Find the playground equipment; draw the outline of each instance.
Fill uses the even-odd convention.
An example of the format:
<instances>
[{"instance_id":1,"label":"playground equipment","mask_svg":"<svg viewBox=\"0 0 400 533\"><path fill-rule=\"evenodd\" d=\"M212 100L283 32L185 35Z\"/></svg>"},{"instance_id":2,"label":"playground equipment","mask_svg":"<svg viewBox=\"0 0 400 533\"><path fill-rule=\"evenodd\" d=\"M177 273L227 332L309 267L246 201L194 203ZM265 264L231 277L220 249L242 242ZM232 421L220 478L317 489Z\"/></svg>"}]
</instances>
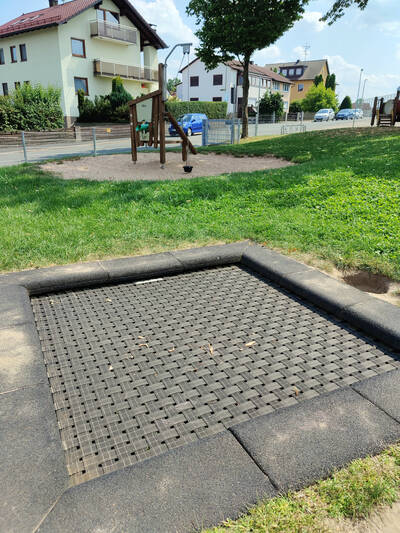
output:
<instances>
[{"instance_id":1,"label":"playground equipment","mask_svg":"<svg viewBox=\"0 0 400 533\"><path fill-rule=\"evenodd\" d=\"M394 99L390 99L385 102L383 98L375 97L373 107L371 121L371 126L374 126L376 117L378 127L389 127L394 126L396 122L400 122L400 88L399 88Z\"/></svg>"},{"instance_id":2,"label":"playground equipment","mask_svg":"<svg viewBox=\"0 0 400 533\"><path fill-rule=\"evenodd\" d=\"M158 69L159 89L129 102L131 135L132 160L136 164L137 158L138 147L146 145L150 147L159 148L161 169L163 168L166 161L166 144L175 144L177 143L182 145L182 159L185 164L184 168L188 168L188 149L193 154L197 153L195 148L190 141L171 113L165 110L165 103L167 96L165 87L166 79L166 69L164 64L160 63ZM177 141L165 139L165 123L167 119L172 124L181 139Z\"/></svg>"}]
</instances>

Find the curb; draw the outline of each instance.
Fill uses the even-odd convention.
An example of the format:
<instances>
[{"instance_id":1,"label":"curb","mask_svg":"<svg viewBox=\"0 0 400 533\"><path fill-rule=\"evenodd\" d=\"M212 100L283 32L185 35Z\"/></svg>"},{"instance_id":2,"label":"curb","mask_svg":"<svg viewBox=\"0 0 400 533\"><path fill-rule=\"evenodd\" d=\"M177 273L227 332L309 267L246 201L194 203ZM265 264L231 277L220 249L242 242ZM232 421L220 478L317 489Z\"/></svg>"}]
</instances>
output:
<instances>
[{"instance_id":1,"label":"curb","mask_svg":"<svg viewBox=\"0 0 400 533\"><path fill-rule=\"evenodd\" d=\"M400 308L379 300L292 259L247 242L176 251L152 255L46 268L0 275L0 418L5 429L0 436L0 480L7 489L4 501L4 513L0 520L0 531L82 531L97 527L107 530L158 533L160 523L164 532L188 532L191 524L200 527L213 525L228 517L234 518L251 504L265 497L272 497L292 487L301 488L355 458L376 452L400 439L400 370L386 373L292 407L288 407L229 428L211 438L199 440L148 460L68 489L69 480L39 339L30 302L31 295L169 276L194 270L236 264L252 270L327 311L395 349L400 350ZM2 359L12 362L17 372L3 372ZM289 432L286 444L277 445L277 435ZM323 417L327 429L323 432L314 424ZM161 503L158 507L151 504L156 494ZM371 425L363 431L362 426L367 418ZM121 494L121 500L113 500L113 493ZM169 483L177 489L168 490Z\"/></svg>"}]
</instances>

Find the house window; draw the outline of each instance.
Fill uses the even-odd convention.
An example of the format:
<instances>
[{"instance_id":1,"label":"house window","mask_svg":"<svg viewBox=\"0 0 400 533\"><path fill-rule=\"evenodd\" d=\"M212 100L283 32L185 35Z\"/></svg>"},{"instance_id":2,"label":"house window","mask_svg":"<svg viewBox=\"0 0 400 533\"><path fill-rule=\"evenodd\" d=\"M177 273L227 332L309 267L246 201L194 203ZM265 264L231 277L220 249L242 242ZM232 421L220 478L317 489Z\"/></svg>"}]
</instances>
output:
<instances>
[{"instance_id":1,"label":"house window","mask_svg":"<svg viewBox=\"0 0 400 533\"><path fill-rule=\"evenodd\" d=\"M222 101L222 97L213 97L213 101L216 102L220 102Z\"/></svg>"},{"instance_id":2,"label":"house window","mask_svg":"<svg viewBox=\"0 0 400 533\"><path fill-rule=\"evenodd\" d=\"M289 90L289 84L285 83L283 83L283 90L284 92L288 92Z\"/></svg>"},{"instance_id":3,"label":"house window","mask_svg":"<svg viewBox=\"0 0 400 533\"><path fill-rule=\"evenodd\" d=\"M304 84L298 84L298 92L300 92L304 90Z\"/></svg>"},{"instance_id":4,"label":"house window","mask_svg":"<svg viewBox=\"0 0 400 533\"><path fill-rule=\"evenodd\" d=\"M243 74L239 74L238 77L238 86L242 86L243 84Z\"/></svg>"},{"instance_id":5,"label":"house window","mask_svg":"<svg viewBox=\"0 0 400 533\"><path fill-rule=\"evenodd\" d=\"M119 24L120 20L119 15L117 12L113 12L103 9L98 8L100 9L97 9L97 19L101 21L110 22L110 23Z\"/></svg>"},{"instance_id":6,"label":"house window","mask_svg":"<svg viewBox=\"0 0 400 533\"><path fill-rule=\"evenodd\" d=\"M0 65L4 65L5 64L5 60L4 49L0 49Z\"/></svg>"},{"instance_id":7,"label":"house window","mask_svg":"<svg viewBox=\"0 0 400 533\"><path fill-rule=\"evenodd\" d=\"M80 39L75 38L71 38L71 43L72 55L76 57L85 58L86 58L85 41Z\"/></svg>"},{"instance_id":8,"label":"house window","mask_svg":"<svg viewBox=\"0 0 400 533\"><path fill-rule=\"evenodd\" d=\"M199 76L191 76L190 79L190 85L191 87L195 87L199 86Z\"/></svg>"},{"instance_id":9,"label":"house window","mask_svg":"<svg viewBox=\"0 0 400 533\"><path fill-rule=\"evenodd\" d=\"M15 82L15 89L19 89L20 88L21 84L20 82Z\"/></svg>"},{"instance_id":10,"label":"house window","mask_svg":"<svg viewBox=\"0 0 400 533\"><path fill-rule=\"evenodd\" d=\"M284 108L284 110L287 111L288 109L288 102L286 101L283 102Z\"/></svg>"},{"instance_id":11,"label":"house window","mask_svg":"<svg viewBox=\"0 0 400 533\"><path fill-rule=\"evenodd\" d=\"M8 88L8 84L6 83L2 83L3 95L6 96L9 94Z\"/></svg>"},{"instance_id":12,"label":"house window","mask_svg":"<svg viewBox=\"0 0 400 533\"><path fill-rule=\"evenodd\" d=\"M291 68L288 72L289 76L291 76L295 75L295 69Z\"/></svg>"},{"instance_id":13,"label":"house window","mask_svg":"<svg viewBox=\"0 0 400 533\"><path fill-rule=\"evenodd\" d=\"M12 63L16 63L17 61L17 53L16 46L11 46L10 49L11 61Z\"/></svg>"},{"instance_id":14,"label":"house window","mask_svg":"<svg viewBox=\"0 0 400 533\"><path fill-rule=\"evenodd\" d=\"M276 90L280 90L280 83L276 81L273 81L273 89Z\"/></svg>"},{"instance_id":15,"label":"house window","mask_svg":"<svg viewBox=\"0 0 400 533\"><path fill-rule=\"evenodd\" d=\"M87 96L89 95L88 88L88 78L74 77L74 83L76 94L78 93L78 90L83 90L85 95Z\"/></svg>"},{"instance_id":16,"label":"house window","mask_svg":"<svg viewBox=\"0 0 400 533\"><path fill-rule=\"evenodd\" d=\"M20 46L19 44L20 56L21 62L26 62L27 60L27 55L26 46L25 44L21 44Z\"/></svg>"},{"instance_id":17,"label":"house window","mask_svg":"<svg viewBox=\"0 0 400 533\"><path fill-rule=\"evenodd\" d=\"M223 75L221 74L217 74L213 75L213 84L214 86L218 86L223 84Z\"/></svg>"},{"instance_id":18,"label":"house window","mask_svg":"<svg viewBox=\"0 0 400 533\"><path fill-rule=\"evenodd\" d=\"M199 101L199 98L195 97L193 97L189 99L191 100L189 101Z\"/></svg>"},{"instance_id":19,"label":"house window","mask_svg":"<svg viewBox=\"0 0 400 533\"><path fill-rule=\"evenodd\" d=\"M302 73L302 68L296 68L296 75L300 76Z\"/></svg>"},{"instance_id":20,"label":"house window","mask_svg":"<svg viewBox=\"0 0 400 533\"><path fill-rule=\"evenodd\" d=\"M235 103L235 88L233 87L231 87L230 92L230 103L233 104Z\"/></svg>"},{"instance_id":21,"label":"house window","mask_svg":"<svg viewBox=\"0 0 400 533\"><path fill-rule=\"evenodd\" d=\"M281 73L282 75L287 76L287 70L288 69L284 68L282 70L281 68Z\"/></svg>"}]
</instances>

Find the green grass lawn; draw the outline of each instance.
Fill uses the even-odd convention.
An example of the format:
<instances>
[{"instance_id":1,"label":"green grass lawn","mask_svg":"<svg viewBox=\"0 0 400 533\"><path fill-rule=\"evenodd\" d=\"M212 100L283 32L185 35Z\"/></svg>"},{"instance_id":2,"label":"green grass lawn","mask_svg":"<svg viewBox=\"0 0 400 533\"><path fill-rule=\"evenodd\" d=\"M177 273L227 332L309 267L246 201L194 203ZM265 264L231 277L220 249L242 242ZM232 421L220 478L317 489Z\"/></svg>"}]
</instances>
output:
<instances>
[{"instance_id":1,"label":"green grass lawn","mask_svg":"<svg viewBox=\"0 0 400 533\"><path fill-rule=\"evenodd\" d=\"M212 148L218 152L231 152L238 156L272 154L300 163L283 169L176 181L142 182L91 182L82 180L68 181L54 178L32 166L0 168L0 270L5 271L98 258L136 254L193 245L251 239L289 252L295 251L331 261L338 267L355 267L400 278L400 130L366 129L347 129L291 135L233 146Z\"/></svg>"},{"instance_id":2,"label":"green grass lawn","mask_svg":"<svg viewBox=\"0 0 400 533\"><path fill-rule=\"evenodd\" d=\"M378 506L389 505L398 500L400 485L400 445L390 448L378 456L355 460L347 467L337 472L331 477L303 490L269 500L256 506L236 521L228 521L222 526L202 531L205 533L314 533L346 531L358 521L367 518Z\"/></svg>"}]
</instances>

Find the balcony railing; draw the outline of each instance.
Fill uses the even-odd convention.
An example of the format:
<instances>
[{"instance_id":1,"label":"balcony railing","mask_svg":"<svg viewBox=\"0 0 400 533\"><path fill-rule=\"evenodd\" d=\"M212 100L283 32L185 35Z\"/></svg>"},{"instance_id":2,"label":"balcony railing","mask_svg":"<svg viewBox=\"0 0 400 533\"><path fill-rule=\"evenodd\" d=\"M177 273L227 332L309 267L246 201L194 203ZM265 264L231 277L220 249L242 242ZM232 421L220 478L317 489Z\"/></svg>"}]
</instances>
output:
<instances>
[{"instance_id":1,"label":"balcony railing","mask_svg":"<svg viewBox=\"0 0 400 533\"><path fill-rule=\"evenodd\" d=\"M98 76L114 77L119 75L121 78L157 82L158 80L158 71L146 67L142 67L125 65L99 60L94 60L94 74Z\"/></svg>"},{"instance_id":2,"label":"balcony railing","mask_svg":"<svg viewBox=\"0 0 400 533\"><path fill-rule=\"evenodd\" d=\"M90 22L91 36L105 39L109 39L113 40L120 41L126 44L137 44L137 31L130 27L104 21L97 20Z\"/></svg>"}]
</instances>

